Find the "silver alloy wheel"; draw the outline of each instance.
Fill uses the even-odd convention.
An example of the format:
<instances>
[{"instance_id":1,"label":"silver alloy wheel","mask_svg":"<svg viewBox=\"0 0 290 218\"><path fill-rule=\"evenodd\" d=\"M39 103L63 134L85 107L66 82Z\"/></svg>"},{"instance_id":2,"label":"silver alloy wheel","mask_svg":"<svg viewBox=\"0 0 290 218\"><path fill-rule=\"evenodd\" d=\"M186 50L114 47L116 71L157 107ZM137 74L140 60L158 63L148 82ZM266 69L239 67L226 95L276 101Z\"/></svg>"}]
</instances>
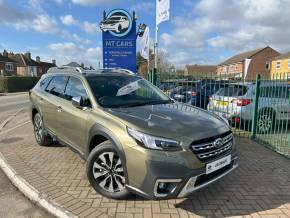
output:
<instances>
[{"instance_id":1,"label":"silver alloy wheel","mask_svg":"<svg viewBox=\"0 0 290 218\"><path fill-rule=\"evenodd\" d=\"M100 187L106 191L109 192L113 193L122 191L125 187L125 182L124 171L120 158L116 153L112 152L105 152L101 154L100 154L98 158L95 161L93 165L93 174L95 179Z\"/></svg>"},{"instance_id":2,"label":"silver alloy wheel","mask_svg":"<svg viewBox=\"0 0 290 218\"><path fill-rule=\"evenodd\" d=\"M39 114L36 114L34 118L34 130L35 136L37 141L40 142L42 140L43 130L42 120Z\"/></svg>"},{"instance_id":3,"label":"silver alloy wheel","mask_svg":"<svg viewBox=\"0 0 290 218\"><path fill-rule=\"evenodd\" d=\"M266 114L262 115L259 118L258 123L259 131L262 132L266 132L270 130L272 126L273 120L272 122L272 118L268 115L264 115Z\"/></svg>"}]
</instances>

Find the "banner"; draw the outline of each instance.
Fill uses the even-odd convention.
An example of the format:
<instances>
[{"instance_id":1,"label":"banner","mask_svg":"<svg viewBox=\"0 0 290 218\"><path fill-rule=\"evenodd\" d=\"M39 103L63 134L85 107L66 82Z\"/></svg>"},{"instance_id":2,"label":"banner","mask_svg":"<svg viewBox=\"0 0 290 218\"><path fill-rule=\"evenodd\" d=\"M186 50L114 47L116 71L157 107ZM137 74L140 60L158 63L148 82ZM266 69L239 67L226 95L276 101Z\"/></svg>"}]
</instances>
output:
<instances>
[{"instance_id":1,"label":"banner","mask_svg":"<svg viewBox=\"0 0 290 218\"><path fill-rule=\"evenodd\" d=\"M169 20L170 14L170 0L156 0L156 24L158 25L163 22Z\"/></svg>"},{"instance_id":2,"label":"banner","mask_svg":"<svg viewBox=\"0 0 290 218\"><path fill-rule=\"evenodd\" d=\"M140 41L141 45L140 44L141 49L140 53L143 58L149 60L150 46L150 38L149 27L147 26L144 32L144 34L141 39Z\"/></svg>"}]
</instances>

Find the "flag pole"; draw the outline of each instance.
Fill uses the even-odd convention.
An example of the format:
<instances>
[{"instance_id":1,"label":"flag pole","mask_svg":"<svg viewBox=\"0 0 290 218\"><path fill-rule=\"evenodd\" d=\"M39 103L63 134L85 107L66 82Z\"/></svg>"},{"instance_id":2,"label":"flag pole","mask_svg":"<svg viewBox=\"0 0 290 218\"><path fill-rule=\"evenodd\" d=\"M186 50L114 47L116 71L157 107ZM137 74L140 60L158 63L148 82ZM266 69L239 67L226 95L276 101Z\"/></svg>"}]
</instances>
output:
<instances>
[{"instance_id":1,"label":"flag pole","mask_svg":"<svg viewBox=\"0 0 290 218\"><path fill-rule=\"evenodd\" d=\"M154 51L154 76L157 75L158 61L158 31L157 16L157 10L156 13L156 17L155 21L156 20L155 32L155 36Z\"/></svg>"}]
</instances>

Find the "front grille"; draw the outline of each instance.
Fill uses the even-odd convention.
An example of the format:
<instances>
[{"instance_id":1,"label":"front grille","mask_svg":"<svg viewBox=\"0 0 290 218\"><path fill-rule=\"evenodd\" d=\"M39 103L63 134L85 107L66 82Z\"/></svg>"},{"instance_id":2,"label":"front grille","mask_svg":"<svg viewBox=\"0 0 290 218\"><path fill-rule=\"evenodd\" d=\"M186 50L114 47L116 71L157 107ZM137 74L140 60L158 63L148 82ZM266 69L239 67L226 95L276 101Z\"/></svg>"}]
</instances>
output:
<instances>
[{"instance_id":1,"label":"front grille","mask_svg":"<svg viewBox=\"0 0 290 218\"><path fill-rule=\"evenodd\" d=\"M212 160L217 159L218 157L223 155L231 151L233 143L233 135L230 131L221 135L193 142L190 146L193 152L198 158L200 160L203 162L208 162Z\"/></svg>"}]
</instances>

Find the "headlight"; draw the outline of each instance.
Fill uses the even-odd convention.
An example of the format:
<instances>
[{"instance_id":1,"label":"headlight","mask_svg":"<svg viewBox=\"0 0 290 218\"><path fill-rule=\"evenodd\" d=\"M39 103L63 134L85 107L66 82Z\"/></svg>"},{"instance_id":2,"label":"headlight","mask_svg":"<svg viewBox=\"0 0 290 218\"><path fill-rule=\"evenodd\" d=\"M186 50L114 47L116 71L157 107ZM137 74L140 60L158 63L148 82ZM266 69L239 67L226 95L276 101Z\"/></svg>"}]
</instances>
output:
<instances>
[{"instance_id":1,"label":"headlight","mask_svg":"<svg viewBox=\"0 0 290 218\"><path fill-rule=\"evenodd\" d=\"M138 144L146 148L157 150L170 151L177 151L182 150L182 149L178 142L173 140L156 137L148 135L132 129L128 128L127 127L128 133L132 138L136 140Z\"/></svg>"}]
</instances>

